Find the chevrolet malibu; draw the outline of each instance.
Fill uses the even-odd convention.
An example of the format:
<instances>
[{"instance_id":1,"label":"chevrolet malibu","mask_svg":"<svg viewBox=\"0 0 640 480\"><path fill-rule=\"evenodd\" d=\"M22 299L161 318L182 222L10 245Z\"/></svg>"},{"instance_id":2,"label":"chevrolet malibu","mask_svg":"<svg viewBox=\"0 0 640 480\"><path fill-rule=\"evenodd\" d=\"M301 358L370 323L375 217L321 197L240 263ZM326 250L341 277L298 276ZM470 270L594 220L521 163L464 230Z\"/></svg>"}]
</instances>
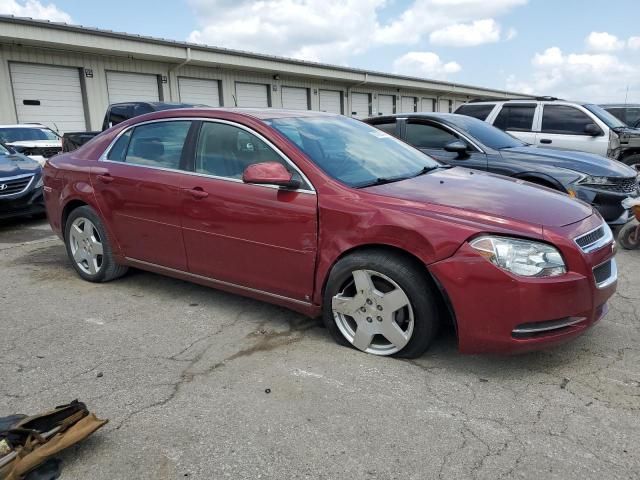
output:
<instances>
[{"instance_id":1,"label":"chevrolet malibu","mask_svg":"<svg viewBox=\"0 0 640 480\"><path fill-rule=\"evenodd\" d=\"M371 354L416 357L427 349L442 322L454 323L461 352L520 352L557 344L581 334L607 313L607 301L615 291L617 274L611 230L589 205L546 188L487 173L442 164L391 136L357 120L316 112L228 109L186 109L151 113L117 125L75 151L52 158L44 168L45 198L50 224L64 242L73 267L83 279L94 282L109 282L135 267L275 303L310 316L320 316L337 342Z\"/></svg>"}]
</instances>

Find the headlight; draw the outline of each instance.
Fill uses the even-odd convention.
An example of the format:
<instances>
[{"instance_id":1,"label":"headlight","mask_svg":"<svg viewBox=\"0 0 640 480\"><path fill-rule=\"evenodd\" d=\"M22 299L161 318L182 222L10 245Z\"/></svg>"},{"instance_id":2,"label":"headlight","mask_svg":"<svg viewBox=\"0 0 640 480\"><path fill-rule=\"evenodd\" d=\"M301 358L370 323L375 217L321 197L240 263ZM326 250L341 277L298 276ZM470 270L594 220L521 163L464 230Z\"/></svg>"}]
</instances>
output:
<instances>
[{"instance_id":1,"label":"headlight","mask_svg":"<svg viewBox=\"0 0 640 480\"><path fill-rule=\"evenodd\" d=\"M498 236L482 236L473 240L470 245L482 255L497 266L516 275L531 277L548 277L560 275L566 273L565 264L559 251L552 246L538 242Z\"/></svg>"},{"instance_id":2,"label":"headlight","mask_svg":"<svg viewBox=\"0 0 640 480\"><path fill-rule=\"evenodd\" d=\"M592 185L604 185L611 184L611 183L608 177L596 176L591 176L587 175L580 180L579 183L583 184Z\"/></svg>"},{"instance_id":3,"label":"headlight","mask_svg":"<svg viewBox=\"0 0 640 480\"><path fill-rule=\"evenodd\" d=\"M43 176L40 176L39 180L38 181L35 186L35 188L38 188L43 187L44 183L43 180Z\"/></svg>"}]
</instances>

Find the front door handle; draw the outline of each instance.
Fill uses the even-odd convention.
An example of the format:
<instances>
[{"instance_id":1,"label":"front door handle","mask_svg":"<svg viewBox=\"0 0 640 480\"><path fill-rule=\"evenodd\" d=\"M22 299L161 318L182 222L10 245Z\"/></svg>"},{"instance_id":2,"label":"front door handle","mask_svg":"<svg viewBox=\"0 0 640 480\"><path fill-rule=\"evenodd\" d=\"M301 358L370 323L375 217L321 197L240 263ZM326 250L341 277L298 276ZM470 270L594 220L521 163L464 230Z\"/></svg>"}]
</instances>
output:
<instances>
[{"instance_id":1,"label":"front door handle","mask_svg":"<svg viewBox=\"0 0 640 480\"><path fill-rule=\"evenodd\" d=\"M552 140L550 139L540 139L540 143L543 144L551 144L552 142Z\"/></svg>"},{"instance_id":2,"label":"front door handle","mask_svg":"<svg viewBox=\"0 0 640 480\"><path fill-rule=\"evenodd\" d=\"M209 194L200 187L195 187L191 189L186 189L191 196L195 199L202 199L207 198Z\"/></svg>"},{"instance_id":3,"label":"front door handle","mask_svg":"<svg viewBox=\"0 0 640 480\"><path fill-rule=\"evenodd\" d=\"M97 175L97 179L103 183L107 184L112 182L116 179L112 176L107 172L108 173Z\"/></svg>"}]
</instances>

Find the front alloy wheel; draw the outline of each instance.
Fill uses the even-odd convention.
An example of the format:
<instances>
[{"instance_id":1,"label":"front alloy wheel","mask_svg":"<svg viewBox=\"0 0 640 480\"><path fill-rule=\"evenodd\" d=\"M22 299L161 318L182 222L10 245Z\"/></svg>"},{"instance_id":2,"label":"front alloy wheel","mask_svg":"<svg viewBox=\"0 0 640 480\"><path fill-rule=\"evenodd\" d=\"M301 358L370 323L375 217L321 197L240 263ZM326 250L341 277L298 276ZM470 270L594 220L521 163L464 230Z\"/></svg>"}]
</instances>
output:
<instances>
[{"instance_id":1,"label":"front alloy wheel","mask_svg":"<svg viewBox=\"0 0 640 480\"><path fill-rule=\"evenodd\" d=\"M382 273L371 270L354 270L340 292L332 298L332 308L335 321L342 334L353 346L365 352L380 355L390 355L403 349L412 337L414 326L414 316L408 296L397 283Z\"/></svg>"}]
</instances>

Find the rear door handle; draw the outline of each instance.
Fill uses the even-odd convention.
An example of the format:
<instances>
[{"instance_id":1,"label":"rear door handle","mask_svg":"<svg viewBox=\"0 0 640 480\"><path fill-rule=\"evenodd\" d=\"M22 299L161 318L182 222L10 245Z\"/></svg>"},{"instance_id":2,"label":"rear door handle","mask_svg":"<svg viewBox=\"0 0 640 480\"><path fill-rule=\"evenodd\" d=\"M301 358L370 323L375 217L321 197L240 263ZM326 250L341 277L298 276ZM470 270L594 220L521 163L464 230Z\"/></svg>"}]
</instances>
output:
<instances>
[{"instance_id":1,"label":"rear door handle","mask_svg":"<svg viewBox=\"0 0 640 480\"><path fill-rule=\"evenodd\" d=\"M97 175L97 179L102 182L106 184L113 182L116 179L108 173L104 173L106 174L101 174Z\"/></svg>"},{"instance_id":2,"label":"rear door handle","mask_svg":"<svg viewBox=\"0 0 640 480\"><path fill-rule=\"evenodd\" d=\"M550 139L540 139L540 143L543 144L551 144L552 142L552 140Z\"/></svg>"},{"instance_id":3,"label":"rear door handle","mask_svg":"<svg viewBox=\"0 0 640 480\"><path fill-rule=\"evenodd\" d=\"M207 198L209 194L200 187L195 187L191 189L184 189L195 199L202 199Z\"/></svg>"}]
</instances>

